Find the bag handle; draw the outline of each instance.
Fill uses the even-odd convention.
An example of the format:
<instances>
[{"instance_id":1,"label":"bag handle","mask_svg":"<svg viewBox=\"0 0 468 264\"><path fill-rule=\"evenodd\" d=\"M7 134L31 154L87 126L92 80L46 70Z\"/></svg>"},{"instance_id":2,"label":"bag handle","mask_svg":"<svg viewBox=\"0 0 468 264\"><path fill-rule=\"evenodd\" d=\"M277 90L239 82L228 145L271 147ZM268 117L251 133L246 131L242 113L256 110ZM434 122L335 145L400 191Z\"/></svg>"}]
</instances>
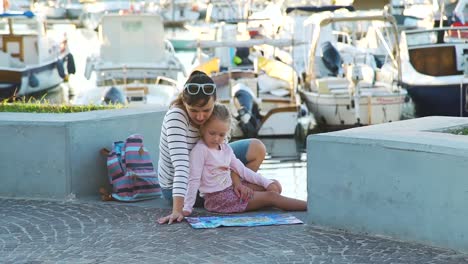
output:
<instances>
[{"instance_id":1,"label":"bag handle","mask_svg":"<svg viewBox=\"0 0 468 264\"><path fill-rule=\"evenodd\" d=\"M107 157L110 153L111 152L110 150L106 148L103 148L100 150L100 154L103 156Z\"/></svg>"},{"instance_id":2,"label":"bag handle","mask_svg":"<svg viewBox=\"0 0 468 264\"><path fill-rule=\"evenodd\" d=\"M99 192L101 196L101 200L104 201L111 201L115 200L112 196L105 188L101 187L99 188ZM110 153L111 152L110 150L106 148L103 148L99 151L102 156L107 157Z\"/></svg>"}]
</instances>

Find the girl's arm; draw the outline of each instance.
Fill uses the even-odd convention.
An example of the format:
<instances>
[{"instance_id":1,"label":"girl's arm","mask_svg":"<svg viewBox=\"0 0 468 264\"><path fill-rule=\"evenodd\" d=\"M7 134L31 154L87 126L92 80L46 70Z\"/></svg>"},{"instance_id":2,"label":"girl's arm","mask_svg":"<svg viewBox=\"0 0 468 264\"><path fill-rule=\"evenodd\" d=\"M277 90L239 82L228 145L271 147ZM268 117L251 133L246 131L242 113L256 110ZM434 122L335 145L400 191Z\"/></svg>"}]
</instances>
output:
<instances>
[{"instance_id":1,"label":"girl's arm","mask_svg":"<svg viewBox=\"0 0 468 264\"><path fill-rule=\"evenodd\" d=\"M183 212L185 216L189 215L192 212L194 203L195 203L198 189L199 189L203 170L205 162L205 154L204 149L202 144L197 144L192 150L190 154L190 172L189 176L188 183L187 193L184 201Z\"/></svg>"}]
</instances>

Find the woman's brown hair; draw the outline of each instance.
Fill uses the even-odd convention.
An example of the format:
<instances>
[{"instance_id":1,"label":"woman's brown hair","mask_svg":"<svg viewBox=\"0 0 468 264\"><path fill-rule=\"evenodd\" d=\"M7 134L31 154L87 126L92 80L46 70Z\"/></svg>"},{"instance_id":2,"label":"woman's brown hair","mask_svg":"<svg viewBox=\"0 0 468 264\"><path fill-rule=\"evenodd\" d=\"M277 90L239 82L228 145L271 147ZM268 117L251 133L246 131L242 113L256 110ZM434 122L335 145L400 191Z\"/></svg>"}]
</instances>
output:
<instances>
[{"instance_id":1,"label":"woman's brown hair","mask_svg":"<svg viewBox=\"0 0 468 264\"><path fill-rule=\"evenodd\" d=\"M205 106L209 101L212 97L215 102L217 98L216 93L216 89L212 95L207 95L201 91L194 95L188 93L188 91L184 88L182 92L178 96L170 105L173 106L184 107L184 101L187 105L194 106ZM194 70L190 75L184 85L188 83L206 84L209 83L214 84L214 80L202 71Z\"/></svg>"}]
</instances>

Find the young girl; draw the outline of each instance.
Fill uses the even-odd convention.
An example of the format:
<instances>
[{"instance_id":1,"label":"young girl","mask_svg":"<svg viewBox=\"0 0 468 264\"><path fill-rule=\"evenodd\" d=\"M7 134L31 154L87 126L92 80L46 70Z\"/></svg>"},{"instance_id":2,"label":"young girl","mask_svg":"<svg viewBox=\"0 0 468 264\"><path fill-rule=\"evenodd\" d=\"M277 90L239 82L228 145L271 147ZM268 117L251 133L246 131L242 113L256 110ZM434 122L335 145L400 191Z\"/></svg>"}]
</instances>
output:
<instances>
[{"instance_id":1,"label":"young girl","mask_svg":"<svg viewBox=\"0 0 468 264\"><path fill-rule=\"evenodd\" d=\"M223 213L231 213L249 211L259 209L265 207L275 207L284 210L305 211L307 206L305 201L289 198L280 195L280 186L277 182L267 179L244 166L235 156L232 150L225 140L229 133L231 121L231 115L226 106L219 104L215 104L211 116L200 129L201 137L190 153L190 172L187 193L185 197L183 210L185 216L191 214L198 190L204 195L205 203L205 208L209 211ZM236 195L232 186L232 181L230 175L232 169L244 180L264 187L267 191L254 191L252 196L245 200L239 199Z\"/></svg>"}]
</instances>

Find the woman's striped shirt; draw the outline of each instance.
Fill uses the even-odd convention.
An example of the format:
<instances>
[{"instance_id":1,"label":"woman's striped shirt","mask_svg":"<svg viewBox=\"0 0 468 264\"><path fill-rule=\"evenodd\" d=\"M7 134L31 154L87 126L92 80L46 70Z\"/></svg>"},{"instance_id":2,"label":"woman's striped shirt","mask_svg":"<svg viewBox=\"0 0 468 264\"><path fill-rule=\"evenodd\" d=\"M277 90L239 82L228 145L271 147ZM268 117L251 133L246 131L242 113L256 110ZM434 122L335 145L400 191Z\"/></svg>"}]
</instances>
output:
<instances>
[{"instance_id":1,"label":"woman's striped shirt","mask_svg":"<svg viewBox=\"0 0 468 264\"><path fill-rule=\"evenodd\" d=\"M173 189L173 196L185 197L188 181L189 171L189 153L196 144L199 138L199 133L198 128L195 127L190 123L188 115L185 111L174 106L173 108L169 109L163 120L161 131L159 147L160 155L159 153L158 171L159 183L163 189Z\"/></svg>"}]
</instances>

